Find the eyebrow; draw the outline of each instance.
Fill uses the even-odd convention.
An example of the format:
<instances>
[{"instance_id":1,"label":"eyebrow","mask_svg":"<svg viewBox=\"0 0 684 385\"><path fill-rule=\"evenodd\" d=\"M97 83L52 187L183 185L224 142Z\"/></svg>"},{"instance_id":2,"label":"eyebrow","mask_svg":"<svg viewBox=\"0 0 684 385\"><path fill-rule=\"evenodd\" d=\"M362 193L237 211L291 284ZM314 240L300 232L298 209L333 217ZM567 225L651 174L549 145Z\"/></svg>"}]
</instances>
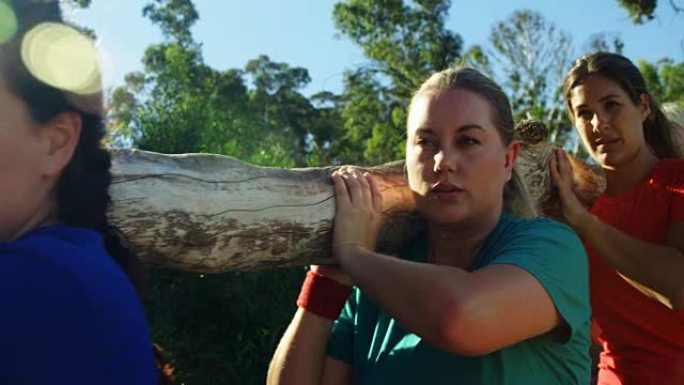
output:
<instances>
[{"instance_id":1,"label":"eyebrow","mask_svg":"<svg viewBox=\"0 0 684 385\"><path fill-rule=\"evenodd\" d=\"M481 126L476 124L467 124L459 127L458 126L457 132L460 132L459 133L475 129L478 129L484 131L486 130ZM414 132L419 133L434 133L432 129L429 127L420 127Z\"/></svg>"},{"instance_id":2,"label":"eyebrow","mask_svg":"<svg viewBox=\"0 0 684 385\"><path fill-rule=\"evenodd\" d=\"M485 131L485 129L479 125L475 124L466 124L468 125L464 125L458 128L458 132L463 132L474 129L478 129L484 131Z\"/></svg>"},{"instance_id":3,"label":"eyebrow","mask_svg":"<svg viewBox=\"0 0 684 385\"><path fill-rule=\"evenodd\" d=\"M603 102L614 97L618 97L618 95L613 93L601 97L598 101L601 102ZM575 110L577 110L581 108L585 108L588 106L585 104L579 104L581 105L573 106L574 111Z\"/></svg>"}]
</instances>

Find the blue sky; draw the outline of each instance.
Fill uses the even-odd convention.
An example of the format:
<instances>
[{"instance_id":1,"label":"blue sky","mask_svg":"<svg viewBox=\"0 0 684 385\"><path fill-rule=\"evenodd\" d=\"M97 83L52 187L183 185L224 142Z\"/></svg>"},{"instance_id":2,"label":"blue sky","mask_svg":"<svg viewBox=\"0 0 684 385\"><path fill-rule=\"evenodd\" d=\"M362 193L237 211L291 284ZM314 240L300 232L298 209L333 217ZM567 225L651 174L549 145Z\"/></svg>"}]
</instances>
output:
<instances>
[{"instance_id":1,"label":"blue sky","mask_svg":"<svg viewBox=\"0 0 684 385\"><path fill-rule=\"evenodd\" d=\"M203 43L205 61L216 69L241 68L250 60L264 53L273 60L307 68L313 80L304 92L308 94L324 90L339 92L342 86L342 73L347 68L351 68L365 61L361 51L347 39L336 35L332 19L333 0L194 0L201 18L193 29L195 39ZM518 9L531 9L539 12L561 29L571 34L578 53L589 37L595 33L604 32L619 35L625 43L624 54L632 59L642 58L653 60L667 56L679 61L684 60L684 13L675 14L667 1L659 1L656 19L642 26L634 26L616 0L576 0L572 2L557 0L473 0L465 1L453 0L446 27L462 36L465 47L476 44L486 44L491 27L497 22L505 19ZM99 46L103 58L106 87L122 84L124 73L141 68L140 59L145 48L150 44L161 40L161 35L156 27L141 15L146 0L94 0L90 10L76 11L71 15L78 23L94 28L99 37Z\"/></svg>"}]
</instances>

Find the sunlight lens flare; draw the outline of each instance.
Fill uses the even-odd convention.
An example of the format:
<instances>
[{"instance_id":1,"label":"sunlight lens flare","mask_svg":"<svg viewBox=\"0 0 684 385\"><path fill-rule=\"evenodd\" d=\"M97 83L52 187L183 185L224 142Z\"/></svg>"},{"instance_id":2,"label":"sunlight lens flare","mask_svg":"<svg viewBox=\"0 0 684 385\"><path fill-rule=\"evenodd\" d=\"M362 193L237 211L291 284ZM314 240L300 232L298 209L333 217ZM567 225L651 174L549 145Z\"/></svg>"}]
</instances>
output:
<instances>
[{"instance_id":1,"label":"sunlight lens flare","mask_svg":"<svg viewBox=\"0 0 684 385\"><path fill-rule=\"evenodd\" d=\"M13 10L10 5L5 2L0 0L0 45L8 41L13 38L17 31L17 22L15 14Z\"/></svg>"},{"instance_id":2,"label":"sunlight lens flare","mask_svg":"<svg viewBox=\"0 0 684 385\"><path fill-rule=\"evenodd\" d=\"M23 37L21 53L24 63L31 73L38 79L56 88L81 95L92 94L101 91L101 76L97 51L91 39L73 28L63 24L55 23L42 23L31 30Z\"/></svg>"}]
</instances>

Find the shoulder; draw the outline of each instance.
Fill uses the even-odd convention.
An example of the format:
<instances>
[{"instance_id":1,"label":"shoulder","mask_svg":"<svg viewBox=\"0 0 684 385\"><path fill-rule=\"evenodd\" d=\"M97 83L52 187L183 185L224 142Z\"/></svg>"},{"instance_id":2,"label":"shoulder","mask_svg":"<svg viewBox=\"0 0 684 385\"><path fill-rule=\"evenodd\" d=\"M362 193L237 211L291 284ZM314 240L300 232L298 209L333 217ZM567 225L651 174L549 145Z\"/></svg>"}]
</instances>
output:
<instances>
[{"instance_id":1,"label":"shoulder","mask_svg":"<svg viewBox=\"0 0 684 385\"><path fill-rule=\"evenodd\" d=\"M523 218L509 214L509 218L501 230L501 237L503 242L508 243L534 242L535 240L540 241L552 239L554 243L565 244L569 246L582 246L580 239L572 228L562 223L546 217Z\"/></svg>"},{"instance_id":2,"label":"shoulder","mask_svg":"<svg viewBox=\"0 0 684 385\"><path fill-rule=\"evenodd\" d=\"M42 298L46 300L56 300L78 306L80 311L84 311L104 300L120 297L116 302L137 300L137 294L123 272L106 252L100 235L92 230L59 225L55 225L34 230L16 241L0 244L0 282L0 286L5 287L12 284L13 292L23 291L23 296Z\"/></svg>"},{"instance_id":3,"label":"shoulder","mask_svg":"<svg viewBox=\"0 0 684 385\"><path fill-rule=\"evenodd\" d=\"M523 218L510 215L506 223L498 230L498 234L493 244L488 249L491 254L488 258L492 264L501 263L511 263L531 269L535 269L550 272L560 272L564 271L584 276L588 271L588 263L586 253L581 241L575 232L569 226L545 217Z\"/></svg>"},{"instance_id":4,"label":"shoulder","mask_svg":"<svg viewBox=\"0 0 684 385\"><path fill-rule=\"evenodd\" d=\"M579 238L571 228L564 224L545 217L531 218L514 217L509 222L501 238L495 255L491 256L490 265L504 264L515 266L527 272L542 285L563 317L573 330L589 320L589 270L586 252Z\"/></svg>"},{"instance_id":5,"label":"shoulder","mask_svg":"<svg viewBox=\"0 0 684 385\"><path fill-rule=\"evenodd\" d=\"M58 256L69 253L72 254L92 253L105 254L101 236L97 232L87 229L61 225L51 225L35 229L15 241L0 243L0 251L8 253L22 254L44 259L54 259Z\"/></svg>"},{"instance_id":6,"label":"shoulder","mask_svg":"<svg viewBox=\"0 0 684 385\"><path fill-rule=\"evenodd\" d=\"M650 175L649 183L654 183L663 184L667 186L676 186L680 187L684 186L684 159L661 159L654 168Z\"/></svg>"}]
</instances>

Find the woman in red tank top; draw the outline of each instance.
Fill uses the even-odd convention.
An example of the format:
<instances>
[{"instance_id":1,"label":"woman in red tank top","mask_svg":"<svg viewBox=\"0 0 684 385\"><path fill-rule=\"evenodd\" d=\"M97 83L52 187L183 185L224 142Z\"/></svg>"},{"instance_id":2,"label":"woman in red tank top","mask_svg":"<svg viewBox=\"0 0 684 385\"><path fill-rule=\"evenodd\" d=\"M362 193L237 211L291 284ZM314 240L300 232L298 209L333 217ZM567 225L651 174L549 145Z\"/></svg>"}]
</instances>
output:
<instances>
[{"instance_id":1,"label":"woman in red tank top","mask_svg":"<svg viewBox=\"0 0 684 385\"><path fill-rule=\"evenodd\" d=\"M606 189L588 212L572 193L572 171L565 153L560 151L550 165L551 174L559 190L565 219L583 239L590 259L590 282L593 318L592 336L603 348L599 364L598 385L684 384L684 160L672 140L673 125L665 116L661 108L648 91L640 71L628 59L616 54L596 53L577 60L565 79L564 92L570 116L587 151L602 166L606 179Z\"/></svg>"}]
</instances>

